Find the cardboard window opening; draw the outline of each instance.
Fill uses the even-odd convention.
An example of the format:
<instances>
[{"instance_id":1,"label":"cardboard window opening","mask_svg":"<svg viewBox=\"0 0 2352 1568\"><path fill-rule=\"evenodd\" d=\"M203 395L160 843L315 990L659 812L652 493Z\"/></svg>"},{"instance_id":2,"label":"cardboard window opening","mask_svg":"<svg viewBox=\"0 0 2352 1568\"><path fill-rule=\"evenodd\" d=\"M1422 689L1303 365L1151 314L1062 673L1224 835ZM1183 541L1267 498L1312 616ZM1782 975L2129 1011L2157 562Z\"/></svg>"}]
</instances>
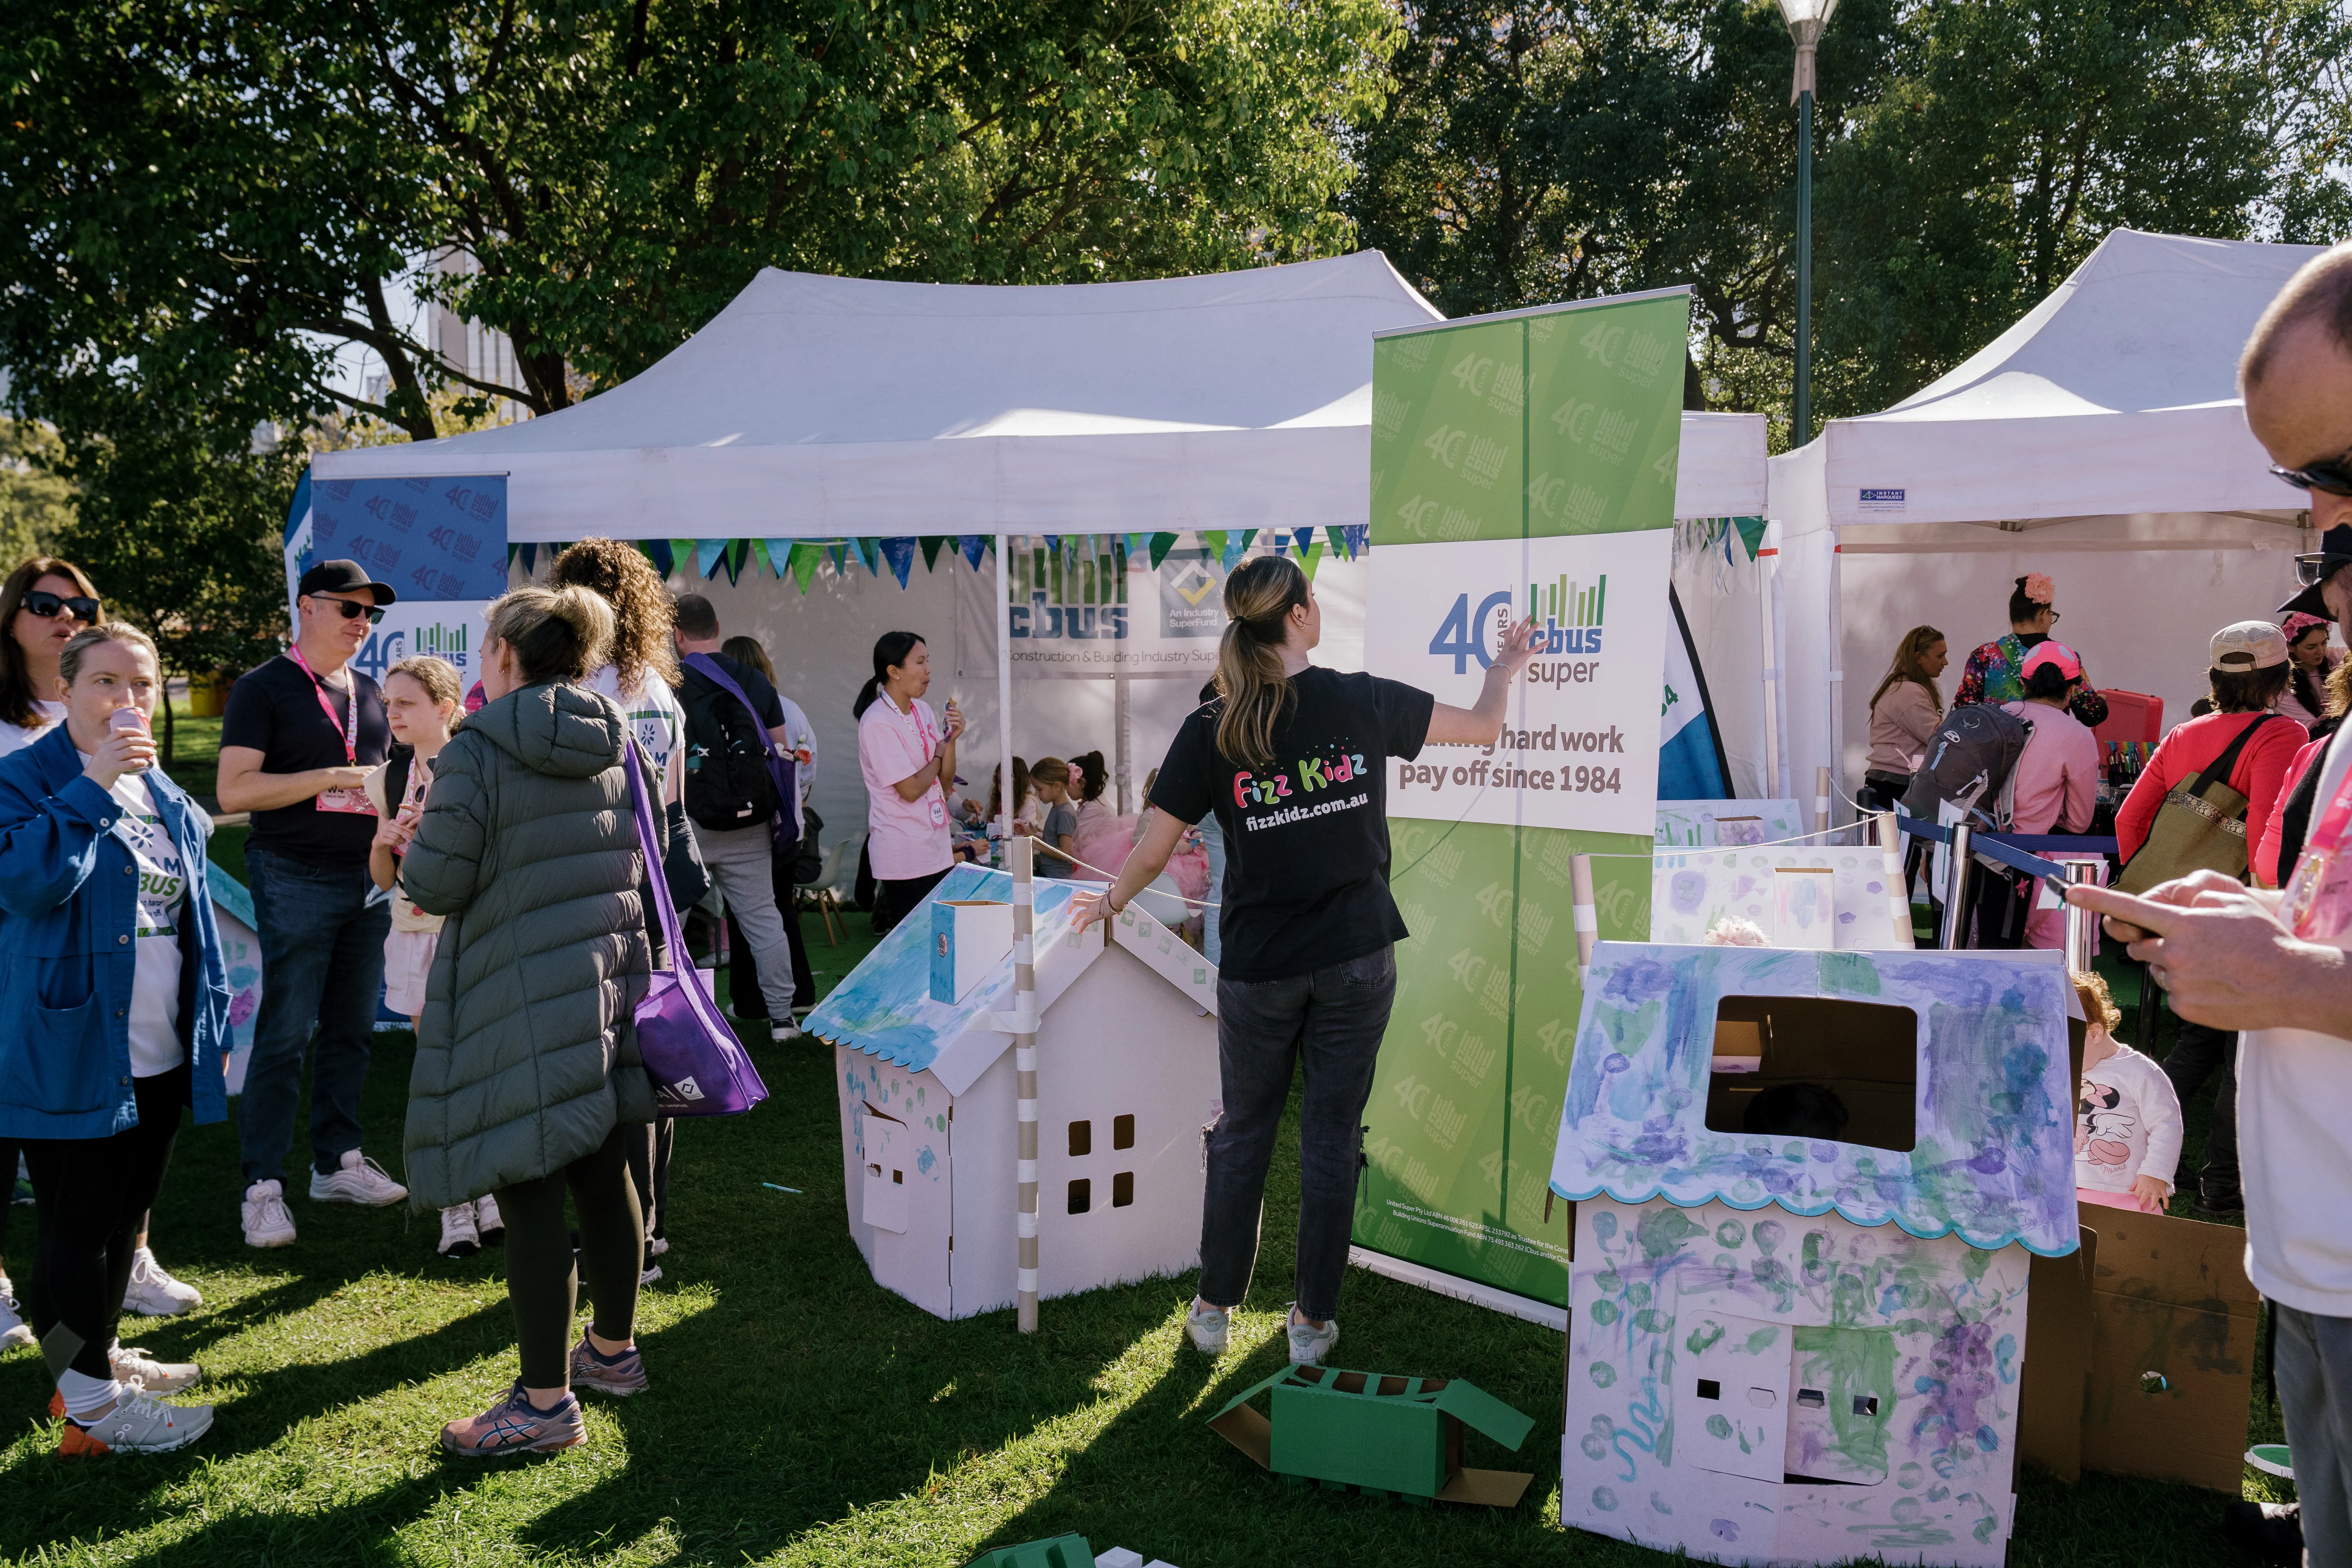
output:
<instances>
[{"instance_id":1,"label":"cardboard window opening","mask_svg":"<svg viewBox=\"0 0 2352 1568\"><path fill-rule=\"evenodd\" d=\"M1829 998L1731 994L1723 996L1717 1008L1705 1124L1711 1131L1748 1132L1747 1119L1759 1094L1786 1086L1814 1086L1834 1094L1848 1116L1844 1129L1832 1139L1812 1131L1762 1131L1757 1136L1799 1136L1906 1154L1916 1147L1919 1017L1912 1008Z\"/></svg>"}]
</instances>

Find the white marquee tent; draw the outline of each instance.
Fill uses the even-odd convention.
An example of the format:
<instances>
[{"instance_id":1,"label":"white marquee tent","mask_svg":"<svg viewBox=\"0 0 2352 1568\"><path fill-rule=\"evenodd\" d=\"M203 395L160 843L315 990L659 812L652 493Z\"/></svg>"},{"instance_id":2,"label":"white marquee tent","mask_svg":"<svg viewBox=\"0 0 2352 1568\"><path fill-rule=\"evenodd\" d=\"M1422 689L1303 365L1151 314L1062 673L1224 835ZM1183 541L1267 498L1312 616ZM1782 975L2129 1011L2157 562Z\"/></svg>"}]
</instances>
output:
<instances>
[{"instance_id":1,"label":"white marquee tent","mask_svg":"<svg viewBox=\"0 0 2352 1568\"><path fill-rule=\"evenodd\" d=\"M2208 636L2231 620L2267 617L2294 591L2289 555L2307 546L2299 497L2266 471L2268 459L2246 426L2234 380L2238 356L2259 313L2317 248L2116 231L2042 303L1976 355L1892 409L1830 423L1808 447L1770 460L1770 514L1780 525L1786 599L1790 746L1799 779L1809 785L1815 763L1833 763L1848 794L1859 784L1867 741L1867 701L1905 629L1924 622L1946 630L1954 661L1942 684L1948 702L1969 649L2007 631L2006 597L2016 575L2042 570L2055 581L2063 623L2055 635L2082 652L2093 682L2162 696L2168 728L2202 692Z\"/></svg>"},{"instance_id":2,"label":"white marquee tent","mask_svg":"<svg viewBox=\"0 0 2352 1568\"><path fill-rule=\"evenodd\" d=\"M583 537L799 539L903 535L1087 533L1349 525L1367 521L1372 332L1443 320L1376 251L1336 258L1219 275L1070 287L943 286L762 271L710 324L645 373L576 406L526 422L436 441L320 454L318 479L506 475L509 541L543 543ZM855 757L847 705L875 634L899 625L939 637L957 617L950 581L970 568L945 559L902 591L887 578L824 573L809 594L748 571L740 583L707 584L730 633L752 632L778 652L785 689L811 713L830 759ZM1764 501L1764 422L1756 416L1686 415L1679 463L1677 515L1759 514ZM1014 741L1024 755L1111 747L1107 681L1068 681L1023 701ZM1360 659L1360 570L1328 562L1318 581L1336 609L1325 657L1342 668ZM1192 701L1188 690L1139 691L1141 755L1153 757ZM993 765L996 729L986 687L960 689L973 728L962 771L975 779ZM819 806L837 827L865 815L854 768L820 763ZM956 669L977 679L998 654L993 627L955 626Z\"/></svg>"}]
</instances>

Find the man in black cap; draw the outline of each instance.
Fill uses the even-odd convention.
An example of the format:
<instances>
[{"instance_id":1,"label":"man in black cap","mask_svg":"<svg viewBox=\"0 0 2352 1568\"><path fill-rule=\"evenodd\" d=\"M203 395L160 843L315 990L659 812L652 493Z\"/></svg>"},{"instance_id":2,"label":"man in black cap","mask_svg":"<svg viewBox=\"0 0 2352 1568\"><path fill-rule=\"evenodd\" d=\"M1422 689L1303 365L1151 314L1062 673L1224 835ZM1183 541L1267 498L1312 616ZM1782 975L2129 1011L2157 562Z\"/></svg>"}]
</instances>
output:
<instances>
[{"instance_id":1,"label":"man in black cap","mask_svg":"<svg viewBox=\"0 0 2352 1568\"><path fill-rule=\"evenodd\" d=\"M223 721L217 789L222 809L252 813L246 863L263 957L263 985L239 1118L244 1184L243 1228L248 1245L280 1247L297 1238L283 1187L307 1046L317 1037L310 1123L312 1200L382 1206L401 1202L407 1192L361 1152L360 1106L383 979L391 905L376 897L367 861L379 822L362 785L368 772L385 760L391 733L377 683L348 666L396 595L348 559L312 565L298 584L298 637L287 652L242 677L232 689Z\"/></svg>"},{"instance_id":2,"label":"man in black cap","mask_svg":"<svg viewBox=\"0 0 2352 1568\"><path fill-rule=\"evenodd\" d=\"M2068 897L2105 915L2183 1019L2239 1033L2237 1114L2250 1279L2273 1304L2277 1381L2299 1500L2294 1506L2233 1504L2232 1531L2276 1561L2352 1563L2352 725L2338 727L2321 763L2304 848L2279 892L2251 890L2211 870L2156 887L2143 900L2106 889L2077 889ZM2273 460L2273 472L2305 495L2321 549L2296 558L2300 593L2280 609L2323 616L2352 633L2352 247L2337 247L2303 268L2265 311L2242 356L2240 378L2249 424Z\"/></svg>"}]
</instances>

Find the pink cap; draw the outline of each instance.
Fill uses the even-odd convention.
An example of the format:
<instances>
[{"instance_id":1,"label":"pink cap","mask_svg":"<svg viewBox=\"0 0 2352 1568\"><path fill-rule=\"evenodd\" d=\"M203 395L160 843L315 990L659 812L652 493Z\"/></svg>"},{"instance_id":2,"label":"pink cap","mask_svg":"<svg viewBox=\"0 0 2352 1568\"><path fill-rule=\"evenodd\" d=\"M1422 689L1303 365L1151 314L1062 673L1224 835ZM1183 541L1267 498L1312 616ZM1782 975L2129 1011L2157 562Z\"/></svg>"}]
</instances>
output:
<instances>
[{"instance_id":1,"label":"pink cap","mask_svg":"<svg viewBox=\"0 0 2352 1568\"><path fill-rule=\"evenodd\" d=\"M2054 641L2045 641L2030 650L2021 671L2021 678L2030 678L2035 670L2044 666L2055 666L2065 679L2071 681L2084 679L2084 668L2079 657L2072 648Z\"/></svg>"}]
</instances>

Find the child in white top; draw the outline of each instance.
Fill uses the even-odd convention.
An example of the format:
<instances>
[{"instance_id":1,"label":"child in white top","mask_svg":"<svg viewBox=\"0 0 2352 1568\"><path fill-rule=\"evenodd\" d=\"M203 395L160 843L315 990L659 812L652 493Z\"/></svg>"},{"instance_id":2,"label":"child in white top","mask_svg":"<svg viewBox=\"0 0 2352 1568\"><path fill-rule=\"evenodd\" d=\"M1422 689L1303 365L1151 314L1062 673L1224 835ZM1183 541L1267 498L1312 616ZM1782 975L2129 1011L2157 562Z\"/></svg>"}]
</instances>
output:
<instances>
[{"instance_id":1,"label":"child in white top","mask_svg":"<svg viewBox=\"0 0 2352 1568\"><path fill-rule=\"evenodd\" d=\"M370 851L370 871L376 887L392 891L392 928L385 941L385 1002L395 1011L419 1021L445 917L426 913L412 902L399 883L398 863L420 822L432 780L432 763L459 720L463 679L454 667L438 658L420 656L396 662L384 675L383 689L391 738L412 751L399 801L388 799L390 761L374 768L362 784L381 823ZM488 1196L442 1210L441 1255L457 1258L469 1257L504 1230L494 1198Z\"/></svg>"},{"instance_id":2,"label":"child in white top","mask_svg":"<svg viewBox=\"0 0 2352 1568\"><path fill-rule=\"evenodd\" d=\"M2183 1138L2182 1115L2168 1076L2153 1059L2113 1038L2121 1016L2101 976L2078 973L2072 976L2088 1024L2078 1097L2075 1154L2078 1202L2161 1214L2169 1199Z\"/></svg>"}]
</instances>

